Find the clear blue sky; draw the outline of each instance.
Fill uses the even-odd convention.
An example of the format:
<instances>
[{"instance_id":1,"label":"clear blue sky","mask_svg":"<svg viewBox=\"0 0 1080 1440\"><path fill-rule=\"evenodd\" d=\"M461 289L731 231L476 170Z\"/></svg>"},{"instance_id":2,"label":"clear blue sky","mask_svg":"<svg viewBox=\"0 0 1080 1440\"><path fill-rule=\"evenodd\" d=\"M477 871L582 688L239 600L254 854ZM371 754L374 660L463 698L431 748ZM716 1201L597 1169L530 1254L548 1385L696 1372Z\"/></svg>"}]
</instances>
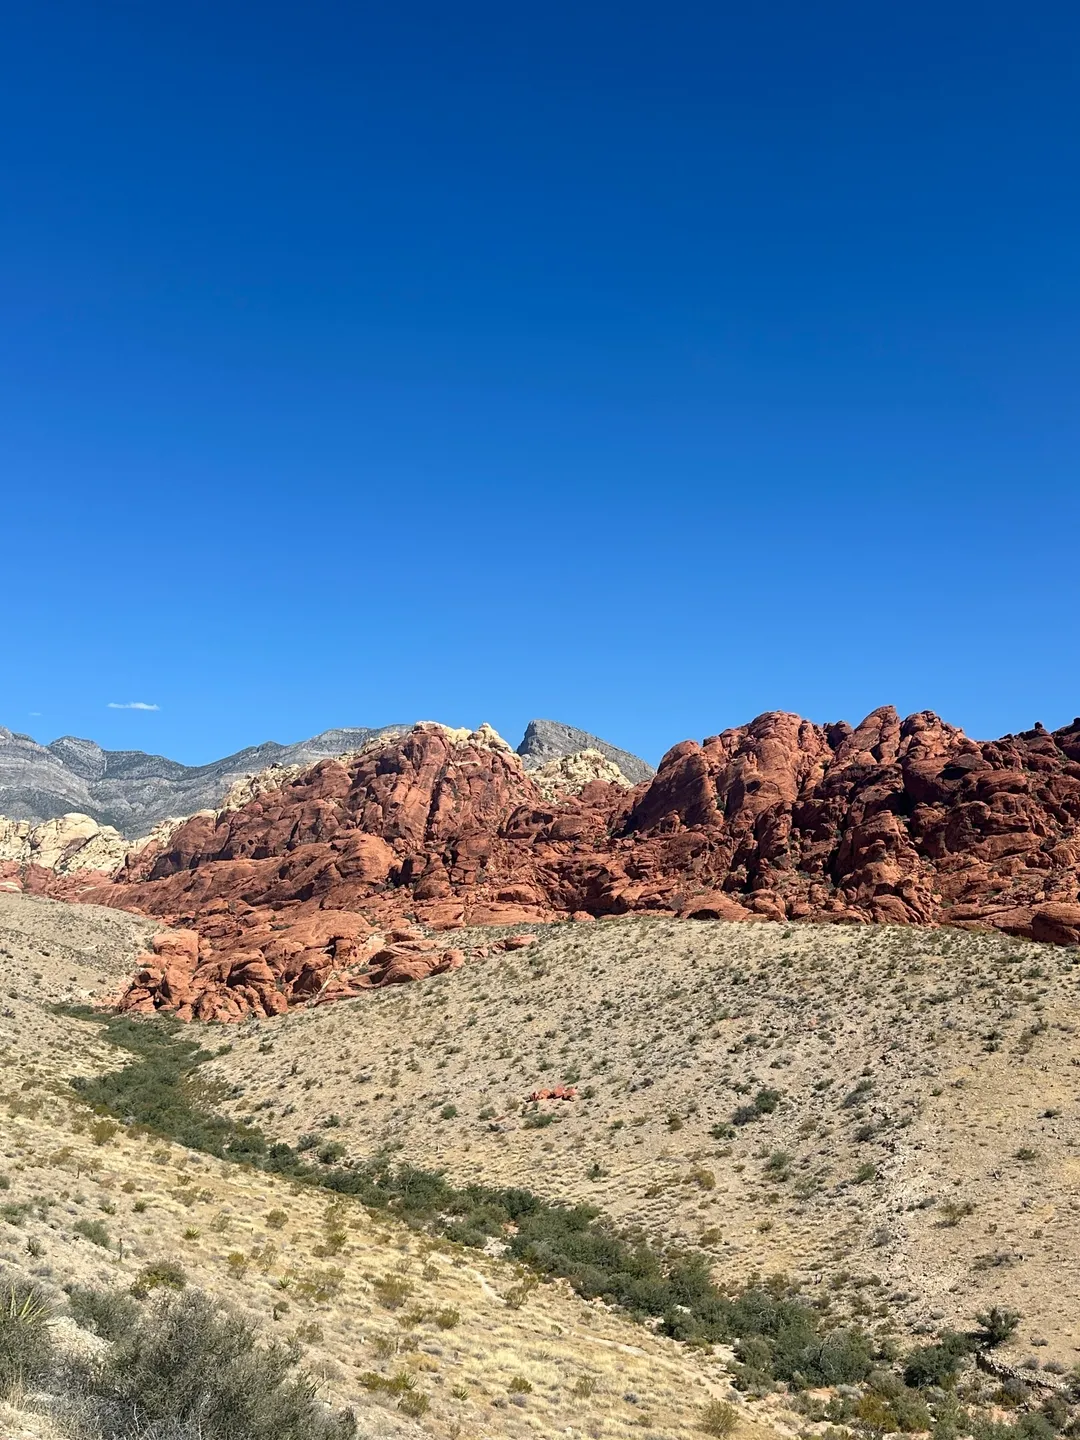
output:
<instances>
[{"instance_id":1,"label":"clear blue sky","mask_svg":"<svg viewBox=\"0 0 1080 1440\"><path fill-rule=\"evenodd\" d=\"M563 718L656 760L668 745L779 708L853 721L878 704L935 709L980 737L1080 714L1078 521L1080 517L1080 10L1075 3L636 3L411 3L78 3L7 6L0 57L0 550L4 603L0 722L46 740L66 731L199 762L264 738L295 739L330 726L428 718L495 725L515 740L531 715Z\"/></svg>"}]
</instances>

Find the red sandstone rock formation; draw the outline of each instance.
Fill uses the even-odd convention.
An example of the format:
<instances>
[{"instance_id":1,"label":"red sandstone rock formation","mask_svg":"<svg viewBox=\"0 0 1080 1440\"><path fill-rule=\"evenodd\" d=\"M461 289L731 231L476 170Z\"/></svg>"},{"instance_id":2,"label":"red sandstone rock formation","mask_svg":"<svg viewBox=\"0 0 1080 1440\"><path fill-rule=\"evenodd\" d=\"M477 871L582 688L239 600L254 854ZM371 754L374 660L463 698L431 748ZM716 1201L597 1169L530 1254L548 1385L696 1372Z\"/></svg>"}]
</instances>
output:
<instances>
[{"instance_id":1,"label":"red sandstone rock formation","mask_svg":"<svg viewBox=\"0 0 1080 1440\"><path fill-rule=\"evenodd\" d=\"M154 914L190 933L183 948L149 958L125 1000L132 1008L166 1007L205 1019L278 1012L296 1001L332 998L463 964L461 952L441 950L416 930L653 912L722 919L790 919L987 926L1053 943L1080 944L1080 720L1053 735L1040 728L992 742L974 742L927 711L901 719L885 707L858 725L819 726L778 711L703 742L684 741L667 753L654 779L631 789L595 780L577 796L546 802L509 748L486 731L467 738L430 725L346 761L327 760L234 812L195 816L166 843L134 855L112 883L81 890L80 898Z\"/></svg>"}]
</instances>

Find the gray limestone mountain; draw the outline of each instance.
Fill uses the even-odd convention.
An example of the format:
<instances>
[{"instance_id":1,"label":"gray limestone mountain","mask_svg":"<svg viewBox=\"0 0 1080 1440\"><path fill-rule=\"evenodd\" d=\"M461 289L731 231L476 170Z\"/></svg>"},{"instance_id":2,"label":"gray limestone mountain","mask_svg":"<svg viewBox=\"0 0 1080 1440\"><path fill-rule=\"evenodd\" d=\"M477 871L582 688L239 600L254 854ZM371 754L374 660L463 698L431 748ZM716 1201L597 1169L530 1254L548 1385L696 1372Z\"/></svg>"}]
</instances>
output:
<instances>
[{"instance_id":1,"label":"gray limestone mountain","mask_svg":"<svg viewBox=\"0 0 1080 1440\"><path fill-rule=\"evenodd\" d=\"M136 751L109 751L88 740L65 736L44 747L30 737L0 727L0 815L35 824L77 811L132 838L142 835L163 819L219 806L234 783L271 765L309 764L359 748L370 739L398 734L409 727L403 725L371 728L334 729L289 746L269 741L202 766L187 766L162 756Z\"/></svg>"},{"instance_id":2,"label":"gray limestone mountain","mask_svg":"<svg viewBox=\"0 0 1080 1440\"><path fill-rule=\"evenodd\" d=\"M34 825L74 813L112 827L130 839L142 836L165 819L219 807L234 784L271 766L311 765L322 759L356 751L371 740L400 734L410 728L407 724L378 727L337 728L293 744L263 743L202 766L189 766L162 756L136 751L108 751L89 740L66 735L46 745L0 726L0 816ZM548 762L587 749L597 750L634 783L655 773L643 761L572 727L548 721L531 721L519 751L526 769L536 769Z\"/></svg>"},{"instance_id":3,"label":"gray limestone mountain","mask_svg":"<svg viewBox=\"0 0 1080 1440\"><path fill-rule=\"evenodd\" d=\"M616 766L628 780L635 784L652 778L656 772L647 762L588 733L559 722L537 719L529 722L518 751L527 770L538 769L553 760L587 750L597 751Z\"/></svg>"}]
</instances>

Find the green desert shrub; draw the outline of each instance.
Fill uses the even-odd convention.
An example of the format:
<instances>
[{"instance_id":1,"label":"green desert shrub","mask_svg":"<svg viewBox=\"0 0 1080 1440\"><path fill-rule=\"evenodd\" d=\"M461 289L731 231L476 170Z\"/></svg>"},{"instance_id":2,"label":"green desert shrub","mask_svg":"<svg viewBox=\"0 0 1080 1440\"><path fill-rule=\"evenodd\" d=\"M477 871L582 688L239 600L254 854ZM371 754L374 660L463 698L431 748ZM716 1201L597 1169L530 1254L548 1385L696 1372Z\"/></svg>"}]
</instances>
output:
<instances>
[{"instance_id":1,"label":"green desert shrub","mask_svg":"<svg viewBox=\"0 0 1080 1440\"><path fill-rule=\"evenodd\" d=\"M707 1402L703 1409L700 1421L700 1429L717 1440L725 1440L733 1434L738 1424L738 1413L734 1406L725 1401L713 1399Z\"/></svg>"},{"instance_id":2,"label":"green desert shrub","mask_svg":"<svg viewBox=\"0 0 1080 1440\"><path fill-rule=\"evenodd\" d=\"M69 1309L73 1319L82 1328L106 1340L115 1341L128 1334L134 1327L140 1316L139 1306L130 1296L116 1291L74 1285L68 1292Z\"/></svg>"},{"instance_id":3,"label":"green desert shrub","mask_svg":"<svg viewBox=\"0 0 1080 1440\"><path fill-rule=\"evenodd\" d=\"M51 1308L43 1293L36 1285L6 1275L0 1277L0 1398L6 1398L16 1391L39 1378L50 1369L54 1358L54 1342L50 1327L52 1315Z\"/></svg>"},{"instance_id":4,"label":"green desert shrub","mask_svg":"<svg viewBox=\"0 0 1080 1440\"><path fill-rule=\"evenodd\" d=\"M942 1205L940 1210L943 1226L953 1227L959 1224L960 1220L969 1217L974 1211L975 1207L972 1201L947 1200Z\"/></svg>"},{"instance_id":5,"label":"green desert shrub","mask_svg":"<svg viewBox=\"0 0 1080 1440\"><path fill-rule=\"evenodd\" d=\"M766 1087L759 1090L753 1101L737 1108L732 1117L733 1125L740 1126L749 1123L774 1112L778 1106L782 1097L778 1090Z\"/></svg>"},{"instance_id":6,"label":"green desert shrub","mask_svg":"<svg viewBox=\"0 0 1080 1440\"><path fill-rule=\"evenodd\" d=\"M873 1080L868 1077L861 1078L853 1089L845 1096L841 1103L843 1108L852 1108L857 1106L867 1099L874 1087Z\"/></svg>"},{"instance_id":7,"label":"green desert shrub","mask_svg":"<svg viewBox=\"0 0 1080 1440\"><path fill-rule=\"evenodd\" d=\"M1019 1416L1014 1424L1002 1423L983 1418L974 1418L970 1425L970 1431L975 1440L1055 1440L1055 1432L1046 1417L1035 1412L1030 1412Z\"/></svg>"},{"instance_id":8,"label":"green desert shrub","mask_svg":"<svg viewBox=\"0 0 1080 1440\"><path fill-rule=\"evenodd\" d=\"M386 1309L395 1309L400 1307L413 1292L413 1285L401 1275L387 1275L376 1280L373 1284L373 1291L380 1304Z\"/></svg>"},{"instance_id":9,"label":"green desert shrub","mask_svg":"<svg viewBox=\"0 0 1080 1440\"><path fill-rule=\"evenodd\" d=\"M876 1370L868 1376L866 1393L859 1400L856 1413L864 1428L874 1433L886 1434L895 1432L914 1433L930 1431L933 1421L929 1408L921 1395L905 1385L897 1374L885 1370Z\"/></svg>"},{"instance_id":10,"label":"green desert shrub","mask_svg":"<svg viewBox=\"0 0 1080 1440\"><path fill-rule=\"evenodd\" d=\"M90 1135L95 1145L104 1146L117 1133L119 1126L115 1121L107 1117L102 1117L95 1120L90 1127Z\"/></svg>"},{"instance_id":11,"label":"green desert shrub","mask_svg":"<svg viewBox=\"0 0 1080 1440\"><path fill-rule=\"evenodd\" d=\"M732 1334L737 1335L736 1356L742 1368L743 1379L751 1384L781 1380L798 1387L859 1383L871 1372L874 1355L872 1339L857 1327L823 1330L818 1315L799 1299L758 1289L746 1291L732 1303L728 1323Z\"/></svg>"},{"instance_id":12,"label":"green desert shrub","mask_svg":"<svg viewBox=\"0 0 1080 1440\"><path fill-rule=\"evenodd\" d=\"M110 1239L107 1229L102 1221L82 1218L76 1221L73 1228L75 1233L90 1241L94 1244L106 1249L110 1247Z\"/></svg>"},{"instance_id":13,"label":"green desert shrub","mask_svg":"<svg viewBox=\"0 0 1080 1440\"><path fill-rule=\"evenodd\" d=\"M214 1056L184 1035L184 1026L170 1017L154 1017L151 1022L131 1015L112 1016L103 1022L100 1013L84 1007L69 1007L65 1013L103 1023L107 1040L134 1055L134 1062L118 1070L89 1078L77 1077L72 1083L98 1114L129 1119L137 1127L172 1139L185 1146L229 1159L254 1161L267 1150L267 1140L256 1128L215 1113L212 1107L221 1087L206 1083L197 1075L197 1067Z\"/></svg>"},{"instance_id":14,"label":"green desert shrub","mask_svg":"<svg viewBox=\"0 0 1080 1440\"><path fill-rule=\"evenodd\" d=\"M132 1295L139 1299L145 1299L154 1289L165 1289L175 1291L183 1290L187 1284L187 1276L182 1267L174 1262L162 1259L144 1267L140 1270L130 1288Z\"/></svg>"},{"instance_id":15,"label":"green desert shrub","mask_svg":"<svg viewBox=\"0 0 1080 1440\"><path fill-rule=\"evenodd\" d=\"M357 1425L351 1411L334 1416L317 1397L315 1382L296 1368L299 1352L297 1346L258 1343L254 1327L224 1310L203 1293L190 1291L161 1295L132 1332L116 1344L101 1362L86 1366L83 1376L87 1397L113 1425L110 1434L119 1440L158 1434L199 1436L199 1440L352 1440Z\"/></svg>"},{"instance_id":16,"label":"green desert shrub","mask_svg":"<svg viewBox=\"0 0 1080 1440\"><path fill-rule=\"evenodd\" d=\"M1056 1430L1063 1430L1070 1422L1070 1412L1069 1407L1064 1398L1059 1394L1051 1393L1045 1397L1040 1406L1040 1412L1050 1425Z\"/></svg>"},{"instance_id":17,"label":"green desert shrub","mask_svg":"<svg viewBox=\"0 0 1080 1440\"><path fill-rule=\"evenodd\" d=\"M1004 1343L1012 1337L1018 1328L1021 1317L1017 1312L993 1306L990 1310L976 1315L976 1322L979 1327L976 1338L981 1345L992 1347Z\"/></svg>"},{"instance_id":18,"label":"green desert shrub","mask_svg":"<svg viewBox=\"0 0 1080 1440\"><path fill-rule=\"evenodd\" d=\"M946 1332L938 1342L914 1348L906 1357L904 1368L905 1384L918 1389L930 1387L948 1388L955 1382L959 1365L972 1349L969 1338L955 1332Z\"/></svg>"}]
</instances>

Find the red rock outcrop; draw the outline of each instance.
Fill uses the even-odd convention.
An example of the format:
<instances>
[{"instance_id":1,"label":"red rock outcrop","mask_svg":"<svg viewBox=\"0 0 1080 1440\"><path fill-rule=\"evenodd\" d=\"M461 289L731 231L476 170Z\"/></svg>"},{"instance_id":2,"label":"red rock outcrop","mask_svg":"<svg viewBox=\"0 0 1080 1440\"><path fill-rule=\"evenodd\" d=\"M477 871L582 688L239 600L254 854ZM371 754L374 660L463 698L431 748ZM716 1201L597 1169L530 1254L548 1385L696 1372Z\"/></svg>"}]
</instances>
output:
<instances>
[{"instance_id":1,"label":"red rock outcrop","mask_svg":"<svg viewBox=\"0 0 1080 1440\"><path fill-rule=\"evenodd\" d=\"M250 1010L273 1015L296 1001L332 998L461 964L461 952L444 951L417 931L657 911L704 918L844 921L988 926L1052 943L1080 944L1080 720L1052 735L1041 727L992 742L975 742L927 711L904 719L885 707L859 724L820 726L778 711L702 742L684 741L666 754L654 779L632 788L594 780L578 794L546 801L510 749L487 730L468 736L430 724L345 761L326 760L232 812L195 816L165 843L132 855L112 883L82 891L80 898L154 914L192 934L183 956L159 954L144 964L125 1001L132 1008L166 1007L202 1018L229 1018Z\"/></svg>"}]
</instances>

